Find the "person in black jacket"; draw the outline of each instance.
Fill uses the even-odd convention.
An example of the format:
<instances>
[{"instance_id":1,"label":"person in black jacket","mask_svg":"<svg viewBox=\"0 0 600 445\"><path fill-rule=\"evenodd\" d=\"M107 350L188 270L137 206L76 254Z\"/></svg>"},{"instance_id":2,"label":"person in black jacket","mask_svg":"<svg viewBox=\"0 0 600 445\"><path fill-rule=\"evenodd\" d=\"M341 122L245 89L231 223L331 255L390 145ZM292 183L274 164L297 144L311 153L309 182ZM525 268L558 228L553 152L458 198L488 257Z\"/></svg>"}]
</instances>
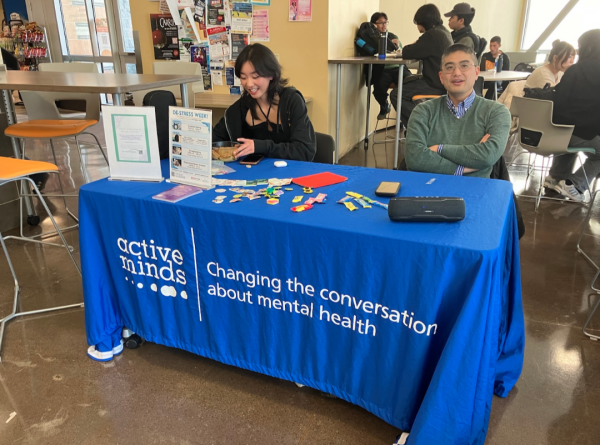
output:
<instances>
[{"instance_id":1,"label":"person in black jacket","mask_svg":"<svg viewBox=\"0 0 600 445\"><path fill-rule=\"evenodd\" d=\"M480 41L479 37L472 31L471 24L475 15L475 8L473 8L467 3L459 3L454 6L453 10L443 15L448 18L449 18L448 27L453 30L451 34L454 43L459 43L469 47L479 56L478 51L479 51Z\"/></svg>"},{"instance_id":2,"label":"person in black jacket","mask_svg":"<svg viewBox=\"0 0 600 445\"><path fill-rule=\"evenodd\" d=\"M411 98L416 95L442 95L446 93L439 76L442 55L446 48L453 44L450 32L444 27L439 9L433 4L425 4L419 8L415 14L413 22L417 25L418 30L422 34L414 44L404 46L402 53L403 59L415 59L423 61L422 78L415 80L410 79L403 84L401 111L402 122L406 125L411 114L416 105ZM392 105L396 106L398 91L396 87L390 94Z\"/></svg>"},{"instance_id":3,"label":"person in black jacket","mask_svg":"<svg viewBox=\"0 0 600 445\"><path fill-rule=\"evenodd\" d=\"M584 193L588 188L586 177L591 181L600 173L600 28L584 33L579 39L579 60L566 71L561 80L557 85L553 99L553 124L566 124L575 126L570 142L568 147L583 147L595 149L595 154L588 154L584 165L585 173L580 167L576 172L572 173L577 154L568 154L555 157L549 175L545 180L545 184L564 196L581 203L584 199Z\"/></svg>"},{"instance_id":4,"label":"person in black jacket","mask_svg":"<svg viewBox=\"0 0 600 445\"><path fill-rule=\"evenodd\" d=\"M273 52L265 46L257 43L248 46L240 53L235 64L235 75L240 78L244 92L241 98L226 110L224 116L213 129L213 141L236 141L241 143L234 153L237 159L253 153L262 154L267 157L306 161L312 161L316 152L316 138L312 124L307 114L307 109L302 94L293 87L286 87L288 80L281 77L282 69Z\"/></svg>"},{"instance_id":5,"label":"person in black jacket","mask_svg":"<svg viewBox=\"0 0 600 445\"><path fill-rule=\"evenodd\" d=\"M367 43L362 48L361 54L372 56L378 53L379 39L381 34L387 32L387 41L386 52L392 52L402 48L401 44L397 35L387 30L389 22L387 14L383 12L375 12L371 17L370 22L366 22L362 24L357 35ZM380 106L380 111L377 117L378 120L383 120L390 111L391 107L388 101L388 90L393 83L397 82L400 65L387 65L372 65L372 74L371 83L373 86L373 95ZM404 66L405 71L410 75L410 71Z\"/></svg>"}]
</instances>

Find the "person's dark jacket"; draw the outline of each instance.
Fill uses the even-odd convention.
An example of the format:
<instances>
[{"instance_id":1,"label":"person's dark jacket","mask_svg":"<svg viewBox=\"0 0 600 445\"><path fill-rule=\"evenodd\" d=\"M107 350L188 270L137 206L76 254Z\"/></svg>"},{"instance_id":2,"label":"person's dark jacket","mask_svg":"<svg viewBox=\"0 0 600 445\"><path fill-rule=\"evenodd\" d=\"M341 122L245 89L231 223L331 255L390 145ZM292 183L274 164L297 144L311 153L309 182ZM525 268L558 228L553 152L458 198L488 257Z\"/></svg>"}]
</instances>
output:
<instances>
[{"instance_id":1,"label":"person's dark jacket","mask_svg":"<svg viewBox=\"0 0 600 445\"><path fill-rule=\"evenodd\" d=\"M439 74L441 63L441 58L444 50L453 44L450 32L441 24L430 29L421 35L419 39L413 44L404 46L402 53L403 59L412 59L423 60L423 71L422 69L423 78L430 87L440 90L440 94L445 94L445 90L439 78Z\"/></svg>"},{"instance_id":2,"label":"person's dark jacket","mask_svg":"<svg viewBox=\"0 0 600 445\"><path fill-rule=\"evenodd\" d=\"M471 26L469 25L457 31L452 31L451 36L454 43L458 43L466 37L468 37L472 40L473 44L473 49L476 54L479 51L480 39L472 30Z\"/></svg>"},{"instance_id":3,"label":"person's dark jacket","mask_svg":"<svg viewBox=\"0 0 600 445\"><path fill-rule=\"evenodd\" d=\"M566 70L560 82L556 85L553 97L554 106L553 119L554 124L563 124L576 125L573 134L581 139L590 140L600 135L600 32L599 30L595 51L589 51L586 58L582 52L580 40L580 58L578 62Z\"/></svg>"},{"instance_id":4,"label":"person's dark jacket","mask_svg":"<svg viewBox=\"0 0 600 445\"><path fill-rule=\"evenodd\" d=\"M486 61L491 62L492 67L495 62L495 58L493 57L491 52L487 52L482 55L480 66L481 71L486 71ZM506 53L502 52L500 55L503 61L502 64L502 70L510 70L510 59Z\"/></svg>"},{"instance_id":5,"label":"person's dark jacket","mask_svg":"<svg viewBox=\"0 0 600 445\"><path fill-rule=\"evenodd\" d=\"M378 53L378 49L380 33L375 26L375 25L370 22L363 22L359 28L357 36L362 39L368 44L361 48L357 48L360 55L367 56L373 56ZM387 42L387 52L392 52L399 49L399 46L391 40L399 40L397 35L388 31ZM375 84L379 79L385 68L385 65L372 65L372 73L371 84ZM368 80L368 65L364 65L364 71L365 79Z\"/></svg>"},{"instance_id":6,"label":"person's dark jacket","mask_svg":"<svg viewBox=\"0 0 600 445\"><path fill-rule=\"evenodd\" d=\"M3 48L0 48L5 67L6 66L7 70L20 70L20 66L18 60L14 55Z\"/></svg>"},{"instance_id":7,"label":"person's dark jacket","mask_svg":"<svg viewBox=\"0 0 600 445\"><path fill-rule=\"evenodd\" d=\"M276 143L271 140L254 140L255 153L265 155L266 157L306 161L312 161L316 152L316 138L312 124L308 116L305 101L301 93L293 87L288 87L283 90L279 97L278 112L284 138L288 142ZM249 104L253 101L242 97L226 110L224 116L213 129L213 142L220 141L235 141L239 138L249 138L249 135L243 135L243 124L249 109Z\"/></svg>"}]
</instances>

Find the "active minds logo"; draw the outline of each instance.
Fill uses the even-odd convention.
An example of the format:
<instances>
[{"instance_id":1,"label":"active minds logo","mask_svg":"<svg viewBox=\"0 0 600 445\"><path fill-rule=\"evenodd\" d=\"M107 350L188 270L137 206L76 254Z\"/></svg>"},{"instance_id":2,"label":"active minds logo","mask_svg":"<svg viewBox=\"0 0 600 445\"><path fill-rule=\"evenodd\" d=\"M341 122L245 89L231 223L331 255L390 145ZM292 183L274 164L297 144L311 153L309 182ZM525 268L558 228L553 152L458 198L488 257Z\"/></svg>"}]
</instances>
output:
<instances>
[{"instance_id":1,"label":"active minds logo","mask_svg":"<svg viewBox=\"0 0 600 445\"><path fill-rule=\"evenodd\" d=\"M184 270L177 267L183 265L184 260L180 250L155 245L154 240L146 241L130 241L118 237L117 242L118 249L122 252L120 256L123 268L133 275L124 277L139 289L143 289L145 285L149 285L150 289L155 292L159 292L166 297L177 297L177 288L172 284L178 284L185 286L187 282ZM184 299L188 298L186 291L182 290L179 295Z\"/></svg>"}]
</instances>

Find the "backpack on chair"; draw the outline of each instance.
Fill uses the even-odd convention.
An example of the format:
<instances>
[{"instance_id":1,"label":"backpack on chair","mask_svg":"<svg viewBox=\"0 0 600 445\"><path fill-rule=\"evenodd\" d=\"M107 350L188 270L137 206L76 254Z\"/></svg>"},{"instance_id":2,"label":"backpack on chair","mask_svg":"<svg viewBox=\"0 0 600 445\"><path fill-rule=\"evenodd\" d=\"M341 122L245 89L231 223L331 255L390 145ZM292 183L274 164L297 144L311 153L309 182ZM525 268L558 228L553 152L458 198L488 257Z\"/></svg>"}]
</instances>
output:
<instances>
[{"instance_id":1,"label":"backpack on chair","mask_svg":"<svg viewBox=\"0 0 600 445\"><path fill-rule=\"evenodd\" d=\"M486 48L488 43L486 39L480 36L479 41L479 46L476 50L476 56L479 64L481 62L481 58Z\"/></svg>"},{"instance_id":2,"label":"backpack on chair","mask_svg":"<svg viewBox=\"0 0 600 445\"><path fill-rule=\"evenodd\" d=\"M156 90L148 93L144 96L143 103L144 106L153 106L155 110L157 133L160 159L164 159L169 158L170 143L169 138L170 133L169 126L169 106L178 106L175 97L171 91L161 90Z\"/></svg>"}]
</instances>

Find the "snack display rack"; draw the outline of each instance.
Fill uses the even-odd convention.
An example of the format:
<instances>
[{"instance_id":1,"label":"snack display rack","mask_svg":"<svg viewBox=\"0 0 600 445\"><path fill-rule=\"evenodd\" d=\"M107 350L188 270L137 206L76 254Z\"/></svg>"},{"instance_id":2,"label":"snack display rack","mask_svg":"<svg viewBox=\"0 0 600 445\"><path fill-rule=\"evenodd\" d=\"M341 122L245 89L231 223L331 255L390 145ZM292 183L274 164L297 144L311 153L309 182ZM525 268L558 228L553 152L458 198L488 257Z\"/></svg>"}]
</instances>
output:
<instances>
[{"instance_id":1,"label":"snack display rack","mask_svg":"<svg viewBox=\"0 0 600 445\"><path fill-rule=\"evenodd\" d=\"M0 36L0 47L12 53L17 57L21 70L26 71L37 71L40 62L51 62L50 50L48 46L47 34L45 27L38 26L34 21L26 25L14 26L10 30L8 26L4 26Z\"/></svg>"}]
</instances>

